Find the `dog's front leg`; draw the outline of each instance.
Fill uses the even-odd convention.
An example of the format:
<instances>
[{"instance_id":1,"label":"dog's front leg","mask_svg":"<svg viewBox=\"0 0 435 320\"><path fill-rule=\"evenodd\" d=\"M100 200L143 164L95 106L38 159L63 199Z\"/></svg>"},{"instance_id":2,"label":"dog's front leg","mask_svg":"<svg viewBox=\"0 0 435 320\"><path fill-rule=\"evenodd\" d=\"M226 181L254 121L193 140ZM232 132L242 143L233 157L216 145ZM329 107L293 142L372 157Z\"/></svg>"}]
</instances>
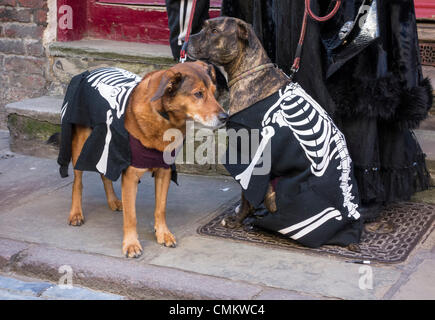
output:
<instances>
[{"instance_id":1,"label":"dog's front leg","mask_svg":"<svg viewBox=\"0 0 435 320\"><path fill-rule=\"evenodd\" d=\"M143 250L139 241L136 227L137 223L136 216L136 210L135 203L136 205L137 188L139 180L143 174L148 170L144 169L140 169L129 166L122 174L122 197L123 209L124 231L123 244L122 248L123 254L130 258L136 258L140 256Z\"/></svg>"},{"instance_id":2,"label":"dog's front leg","mask_svg":"<svg viewBox=\"0 0 435 320\"><path fill-rule=\"evenodd\" d=\"M166 210L167 196L170 183L171 179L171 169L158 168L155 172L155 232L158 244L163 244L168 247L176 247L176 242L175 238L169 230L166 223Z\"/></svg>"}]
</instances>

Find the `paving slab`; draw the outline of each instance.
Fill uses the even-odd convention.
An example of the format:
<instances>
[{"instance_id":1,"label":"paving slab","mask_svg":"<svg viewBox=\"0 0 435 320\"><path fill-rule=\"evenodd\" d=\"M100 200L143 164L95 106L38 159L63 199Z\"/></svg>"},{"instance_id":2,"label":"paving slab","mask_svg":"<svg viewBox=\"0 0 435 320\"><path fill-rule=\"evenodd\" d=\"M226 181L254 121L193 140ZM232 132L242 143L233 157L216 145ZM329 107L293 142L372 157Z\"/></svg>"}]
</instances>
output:
<instances>
[{"instance_id":1,"label":"paving slab","mask_svg":"<svg viewBox=\"0 0 435 320\"><path fill-rule=\"evenodd\" d=\"M67 220L71 203L71 185L68 184L56 190L48 190L47 193L9 210L0 210L0 237L47 244L62 248L104 254L118 257L122 256L121 250L123 217L121 212L114 212L109 209L105 199L104 189L98 174L90 173L85 173L83 180L84 187L83 198L83 207L86 223L78 228L67 225ZM179 186L171 185L168 197L167 214L168 225L176 237L179 245L183 243L183 236L188 232L193 232L199 225L200 221L212 213L224 203L231 202L237 187L232 180L179 175ZM153 251L160 251L160 246L155 242L154 229L154 182L150 176L145 176L139 186L137 201L138 234L147 256ZM21 194L33 189L44 187L39 184L18 183L16 188L12 189L13 194L7 185L3 185L0 177L0 189L8 189L0 197L0 205L5 202L10 208L12 202ZM41 184L48 182L42 173L53 170L49 167L32 164L38 167L34 175L40 175ZM114 184L116 193L120 196L120 181ZM57 172L55 161L51 161L51 166ZM16 163L21 159L15 159Z\"/></svg>"},{"instance_id":2,"label":"paving slab","mask_svg":"<svg viewBox=\"0 0 435 320\"><path fill-rule=\"evenodd\" d=\"M72 183L72 177L60 179L58 168L55 161L47 159L33 157L29 157L7 151L0 153L0 204L2 207L2 213L6 212L10 209L38 198L39 196L49 194L53 191L66 186ZM1 214L0 212L0 225L1 223Z\"/></svg>"},{"instance_id":3,"label":"paving slab","mask_svg":"<svg viewBox=\"0 0 435 320\"><path fill-rule=\"evenodd\" d=\"M393 267L371 266L373 277L373 290L362 290L359 285L362 274L360 272L361 265L349 264L342 259L309 255L296 252L244 244L239 242L193 236L184 240L184 246L176 250L165 252L149 262L153 264L201 273L205 273L235 280L242 280L261 285L284 289L319 297L335 297L345 299L380 299L399 278L401 272Z\"/></svg>"},{"instance_id":4,"label":"paving slab","mask_svg":"<svg viewBox=\"0 0 435 320\"><path fill-rule=\"evenodd\" d=\"M420 264L415 272L411 275L406 283L400 287L398 291L393 297L394 300L425 300L429 299L431 300L435 300L435 278L433 275L435 268L435 259L428 259Z\"/></svg>"},{"instance_id":5,"label":"paving slab","mask_svg":"<svg viewBox=\"0 0 435 320\"><path fill-rule=\"evenodd\" d=\"M71 191L72 177L61 178L58 171L58 166L55 160L13 154L0 160L0 237L51 245L61 248L85 251L120 257L122 238L122 212L112 212L108 207L99 173L85 172L83 176L83 207L86 223L80 227L71 227L67 223L71 201ZM168 196L167 215L168 225L178 239L178 244L182 243L182 236L195 230L202 221L224 204L231 203L240 192L237 184L230 178L214 178L179 174L179 186L171 182ZM139 185L136 205L139 237L146 252L145 256L152 255L151 250L159 250L160 246L155 242L154 229L154 181L148 173L143 176ZM121 196L120 178L114 185L116 193ZM70 165L70 175L72 170Z\"/></svg>"}]
</instances>

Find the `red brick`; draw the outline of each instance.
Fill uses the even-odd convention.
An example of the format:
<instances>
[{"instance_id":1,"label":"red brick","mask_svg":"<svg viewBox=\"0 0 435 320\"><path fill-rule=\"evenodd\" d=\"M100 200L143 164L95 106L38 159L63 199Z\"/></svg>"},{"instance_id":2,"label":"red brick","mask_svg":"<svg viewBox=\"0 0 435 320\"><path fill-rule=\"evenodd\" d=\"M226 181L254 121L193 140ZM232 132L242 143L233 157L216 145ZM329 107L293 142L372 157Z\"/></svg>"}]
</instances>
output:
<instances>
[{"instance_id":1,"label":"red brick","mask_svg":"<svg viewBox=\"0 0 435 320\"><path fill-rule=\"evenodd\" d=\"M16 6L16 0L0 0L0 5L11 6Z\"/></svg>"},{"instance_id":2,"label":"red brick","mask_svg":"<svg viewBox=\"0 0 435 320\"><path fill-rule=\"evenodd\" d=\"M0 22L5 22L10 21L10 16L9 18L10 12L11 10L9 8L3 7L4 8L0 8Z\"/></svg>"},{"instance_id":3,"label":"red brick","mask_svg":"<svg viewBox=\"0 0 435 320\"><path fill-rule=\"evenodd\" d=\"M31 21L31 9L21 9L19 10L15 8L3 7L5 8L0 8L0 21L7 22L21 22L25 23Z\"/></svg>"},{"instance_id":4,"label":"red brick","mask_svg":"<svg viewBox=\"0 0 435 320\"><path fill-rule=\"evenodd\" d=\"M18 2L21 7L36 8L42 8L46 7L47 3L46 4L47 0L18 0Z\"/></svg>"},{"instance_id":5,"label":"red brick","mask_svg":"<svg viewBox=\"0 0 435 320\"><path fill-rule=\"evenodd\" d=\"M47 82L45 78L39 75L30 75L14 73L9 73L9 83L14 84L14 86L11 86L8 91L9 95L10 96L6 98L11 98L11 96L16 97L22 99L32 95L35 95L41 92L45 87Z\"/></svg>"},{"instance_id":6,"label":"red brick","mask_svg":"<svg viewBox=\"0 0 435 320\"><path fill-rule=\"evenodd\" d=\"M4 63L4 68L6 71L10 71L18 73L24 73L28 75L33 74L44 75L45 68L46 64L44 59L33 58L29 58L25 57L16 56L14 57L6 57Z\"/></svg>"},{"instance_id":7,"label":"red brick","mask_svg":"<svg viewBox=\"0 0 435 320\"><path fill-rule=\"evenodd\" d=\"M7 54L13 54L24 55L25 53L25 48L23 42L19 40L7 39L0 39L0 52Z\"/></svg>"},{"instance_id":8,"label":"red brick","mask_svg":"<svg viewBox=\"0 0 435 320\"><path fill-rule=\"evenodd\" d=\"M26 44L27 54L30 56L41 57L45 55L45 49L40 41L35 43L32 43Z\"/></svg>"},{"instance_id":9,"label":"red brick","mask_svg":"<svg viewBox=\"0 0 435 320\"><path fill-rule=\"evenodd\" d=\"M45 27L34 25L9 24L11 25L8 25L4 26L4 33L6 37L11 38L18 38L22 39L24 38L37 39L41 39L43 34L44 28Z\"/></svg>"},{"instance_id":10,"label":"red brick","mask_svg":"<svg viewBox=\"0 0 435 320\"><path fill-rule=\"evenodd\" d=\"M47 10L41 9L34 11L34 22L39 25L47 25Z\"/></svg>"},{"instance_id":11,"label":"red brick","mask_svg":"<svg viewBox=\"0 0 435 320\"><path fill-rule=\"evenodd\" d=\"M15 8L3 7L5 8L0 8L0 21L7 22L30 22L31 18L31 13L30 9L25 9L19 10Z\"/></svg>"},{"instance_id":12,"label":"red brick","mask_svg":"<svg viewBox=\"0 0 435 320\"><path fill-rule=\"evenodd\" d=\"M31 10L29 9L21 9L17 11L15 17L15 21L24 23L32 21L31 20Z\"/></svg>"}]
</instances>

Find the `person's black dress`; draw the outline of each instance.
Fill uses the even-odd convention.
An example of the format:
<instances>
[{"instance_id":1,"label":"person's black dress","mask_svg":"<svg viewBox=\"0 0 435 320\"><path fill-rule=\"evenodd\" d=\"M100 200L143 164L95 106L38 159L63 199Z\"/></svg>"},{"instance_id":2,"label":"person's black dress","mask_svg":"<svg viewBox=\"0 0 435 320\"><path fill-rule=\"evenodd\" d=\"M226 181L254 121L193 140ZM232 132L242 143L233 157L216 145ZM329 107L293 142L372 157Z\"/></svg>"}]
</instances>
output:
<instances>
[{"instance_id":1,"label":"person's black dress","mask_svg":"<svg viewBox=\"0 0 435 320\"><path fill-rule=\"evenodd\" d=\"M363 0L342 1L342 6L333 20L326 23L319 23L309 19L308 27L301 60L301 68L294 79L330 113L345 135L354 165L362 206L376 208L378 204L407 200L417 191L427 189L430 179L425 163L425 157L412 131L426 116L432 104L432 89L429 81L423 78L421 69L413 0L377 0L377 6L380 37L361 52L349 60L328 79L325 74L328 38L339 32L344 23L353 19ZM304 9L304 1L250 0L223 0L222 14L243 19L252 24L270 57L279 67L288 73L292 63L300 33ZM321 15L329 12L333 1L312 1L312 11ZM374 213L378 210L368 210L366 218Z\"/></svg>"}]
</instances>

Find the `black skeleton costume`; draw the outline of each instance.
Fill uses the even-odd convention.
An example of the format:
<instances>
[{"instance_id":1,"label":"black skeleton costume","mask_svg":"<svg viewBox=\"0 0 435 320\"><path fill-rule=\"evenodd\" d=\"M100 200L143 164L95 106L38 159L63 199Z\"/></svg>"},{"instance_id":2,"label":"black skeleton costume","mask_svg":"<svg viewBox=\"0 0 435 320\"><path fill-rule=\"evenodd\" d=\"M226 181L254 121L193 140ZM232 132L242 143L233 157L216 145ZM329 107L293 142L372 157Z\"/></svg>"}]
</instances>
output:
<instances>
[{"instance_id":1,"label":"black skeleton costume","mask_svg":"<svg viewBox=\"0 0 435 320\"><path fill-rule=\"evenodd\" d=\"M238 133L245 129L252 133L255 128L261 132L261 140L258 147L245 155L240 140L231 140L231 134L229 130L230 141L227 153L225 167L240 184L247 200L256 208L262 203L270 181L277 181L275 186L278 211L254 222L257 226L285 235L309 247L317 247L324 244L346 245L359 242L361 233L360 215L358 211L359 199L357 186L353 174L352 162L348 152L345 139L324 109L315 101L296 83L290 83L271 96L231 116L227 125L228 130L234 129ZM249 144L253 150L253 137L251 133ZM244 162L243 158L249 158L249 163ZM235 162L234 155L238 158Z\"/></svg>"},{"instance_id":2,"label":"black skeleton costume","mask_svg":"<svg viewBox=\"0 0 435 320\"><path fill-rule=\"evenodd\" d=\"M76 124L92 128L92 132L86 141L74 168L83 171L93 171L98 172L111 180L116 181L124 170L131 165L141 168L171 167L163 161L163 153L157 150L147 148L141 145L139 141L131 137L124 126L124 118L130 96L136 86L141 82L142 78L137 75L125 70L117 68L101 68L91 71L87 71L74 77L68 87L61 111L61 142L58 159L60 167L60 173L62 177L68 176L68 167L72 154L72 141L73 125ZM176 166L172 165L172 181L177 182Z\"/></svg>"}]
</instances>

